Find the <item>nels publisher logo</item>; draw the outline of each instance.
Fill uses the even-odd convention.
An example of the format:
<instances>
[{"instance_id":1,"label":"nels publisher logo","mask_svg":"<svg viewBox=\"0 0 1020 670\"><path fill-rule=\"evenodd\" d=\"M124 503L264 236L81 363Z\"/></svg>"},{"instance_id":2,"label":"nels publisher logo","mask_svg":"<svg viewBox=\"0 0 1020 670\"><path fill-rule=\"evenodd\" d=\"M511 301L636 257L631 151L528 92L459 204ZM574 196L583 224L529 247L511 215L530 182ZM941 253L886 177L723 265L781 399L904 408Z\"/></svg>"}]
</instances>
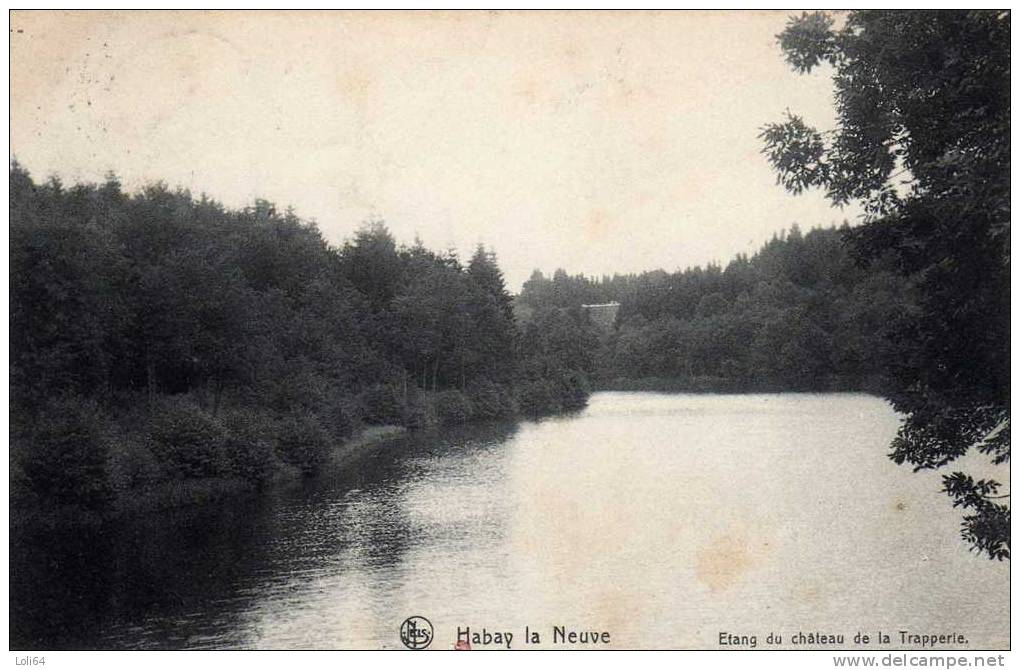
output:
<instances>
[{"instance_id":1,"label":"nels publisher logo","mask_svg":"<svg viewBox=\"0 0 1020 670\"><path fill-rule=\"evenodd\" d=\"M431 644L433 637L433 629L432 625L425 617L419 616L411 616L402 623L400 629L400 638L405 647L412 650L419 650L427 648Z\"/></svg>"}]
</instances>

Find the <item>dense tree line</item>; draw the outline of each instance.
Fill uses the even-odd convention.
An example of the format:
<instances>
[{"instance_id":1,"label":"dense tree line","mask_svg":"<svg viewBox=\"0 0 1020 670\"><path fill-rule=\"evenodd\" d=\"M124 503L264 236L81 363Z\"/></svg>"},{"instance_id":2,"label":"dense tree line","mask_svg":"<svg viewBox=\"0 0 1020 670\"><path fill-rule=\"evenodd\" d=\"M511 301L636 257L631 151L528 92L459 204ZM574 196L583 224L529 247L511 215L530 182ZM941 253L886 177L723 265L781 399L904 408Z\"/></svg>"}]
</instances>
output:
<instances>
[{"instance_id":1,"label":"dense tree line","mask_svg":"<svg viewBox=\"0 0 1020 670\"><path fill-rule=\"evenodd\" d=\"M364 424L397 424L413 428L575 408L586 403L591 361L577 351L577 343L590 339L590 326L582 313L550 309L519 329L495 254L481 246L465 264L453 252L435 253L422 245L400 246L381 223L366 224L339 249L327 244L315 225L262 201L235 211L206 198L157 184L128 195L112 175L105 183L64 186L56 179L40 184L15 163L10 169L10 357L13 485L16 501L44 501L101 507L168 482L222 477L260 483L289 468L312 472L329 458L330 449Z\"/></svg>"},{"instance_id":2,"label":"dense tree line","mask_svg":"<svg viewBox=\"0 0 1020 670\"><path fill-rule=\"evenodd\" d=\"M1010 22L1009 10L897 11L861 10L836 19L823 11L793 17L778 38L788 63L798 72L809 72L823 64L832 70L837 128L821 133L795 114L763 128L764 151L783 185L793 193L819 187L834 204L857 202L868 212L868 220L853 232L852 251L864 261L892 254L898 271L917 285L917 308L892 334L896 355L890 359L887 398L907 417L892 447L891 459L919 470L944 467L975 448L999 465L1010 459ZM955 505L968 510L960 531L973 548L1000 561L1010 556L1010 506L1000 483L957 472L943 477L944 489Z\"/></svg>"},{"instance_id":3,"label":"dense tree line","mask_svg":"<svg viewBox=\"0 0 1020 670\"><path fill-rule=\"evenodd\" d=\"M599 384L616 388L658 388L704 390L877 390L891 350L887 335L914 309L909 284L886 263L863 268L851 257L842 239L851 229L819 228L803 233L794 225L789 233L776 235L752 256L738 255L723 268L716 264L670 273L658 271L598 278L571 276L558 269L550 279L537 272L525 284L518 301L523 312L548 304L563 308L619 301L620 305L614 329L604 335L595 366Z\"/></svg>"}]
</instances>

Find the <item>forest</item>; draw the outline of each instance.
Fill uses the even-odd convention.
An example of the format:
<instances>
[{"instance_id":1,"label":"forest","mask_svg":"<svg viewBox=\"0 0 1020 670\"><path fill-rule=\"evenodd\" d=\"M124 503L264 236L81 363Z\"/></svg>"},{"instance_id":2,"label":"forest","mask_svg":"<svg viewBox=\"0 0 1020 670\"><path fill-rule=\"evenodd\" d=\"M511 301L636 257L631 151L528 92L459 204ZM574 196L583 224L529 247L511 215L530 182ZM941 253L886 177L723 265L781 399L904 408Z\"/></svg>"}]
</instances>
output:
<instances>
[{"instance_id":1,"label":"forest","mask_svg":"<svg viewBox=\"0 0 1020 670\"><path fill-rule=\"evenodd\" d=\"M548 279L537 270L516 298L508 291L494 253L480 245L466 263L452 251L435 253L419 242L399 244L381 222L366 223L338 248L327 243L315 225L262 200L239 211L158 183L128 195L112 174L103 184L36 183L15 161L10 170L12 500L18 505L69 505L101 510L161 487L232 479L257 488L287 472L314 473L329 461L331 450L369 426L394 425L411 429L567 411L583 407L592 388L715 391L879 390L897 323L912 314L910 283L882 262L859 264L843 241L850 227L783 231L751 256L739 255L726 265L587 279L558 270ZM620 302L615 324L596 324L584 305Z\"/></svg>"},{"instance_id":2,"label":"forest","mask_svg":"<svg viewBox=\"0 0 1020 670\"><path fill-rule=\"evenodd\" d=\"M888 365L899 324L914 311L910 282L895 272L887 260L864 264L854 257L844 239L851 227L845 224L839 228L815 228L803 234L798 226L775 236L753 255L739 254L724 267L716 264L669 273L660 271L592 278L557 270L550 279L537 270L525 284L518 299L520 312L553 308L575 309L584 304L620 303L615 328L604 333L595 355L596 384L601 388L626 390L761 391L882 391L882 372Z\"/></svg>"},{"instance_id":3,"label":"forest","mask_svg":"<svg viewBox=\"0 0 1020 670\"><path fill-rule=\"evenodd\" d=\"M55 178L39 184L15 162L10 169L10 299L11 481L13 506L70 506L102 510L162 487L226 479L256 488L286 472L313 473L329 460L331 449L370 425L395 425L415 429L487 419L558 412L584 406L593 369L594 329L580 310L550 305L519 326L494 253L480 246L466 263L453 252L435 253L419 243L399 245L381 222L367 223L339 248L329 245L315 225L264 201L233 211L208 198L156 184L129 195L112 174L104 183L64 186Z\"/></svg>"},{"instance_id":4,"label":"forest","mask_svg":"<svg viewBox=\"0 0 1020 670\"><path fill-rule=\"evenodd\" d=\"M365 426L396 425L410 429L578 409L596 388L703 391L865 390L883 395L904 418L888 457L915 470L944 468L974 449L999 466L1010 461L1010 13L1006 11L901 12L867 10L836 17L821 11L792 17L777 39L787 63L798 74L826 65L832 72L837 127L819 131L793 112L760 127L761 150L780 186L793 195L817 188L835 207L855 203L865 215L857 225L778 234L751 256L739 255L725 265L596 278L535 272L516 298L509 293L492 251L480 246L469 260L396 241L381 222L368 222L339 247L328 244L314 224L264 201L238 210L157 183L128 195L112 174L103 184L38 183L15 162L10 168L10 384L12 505L74 505L101 509L162 486L226 478L257 486L287 471L313 473L328 461L335 445L356 437ZM943 490L964 515L959 533L972 549L998 561L1010 558L1010 495L999 481L955 471L943 476ZM591 304L620 303L612 324L592 319Z\"/></svg>"}]
</instances>

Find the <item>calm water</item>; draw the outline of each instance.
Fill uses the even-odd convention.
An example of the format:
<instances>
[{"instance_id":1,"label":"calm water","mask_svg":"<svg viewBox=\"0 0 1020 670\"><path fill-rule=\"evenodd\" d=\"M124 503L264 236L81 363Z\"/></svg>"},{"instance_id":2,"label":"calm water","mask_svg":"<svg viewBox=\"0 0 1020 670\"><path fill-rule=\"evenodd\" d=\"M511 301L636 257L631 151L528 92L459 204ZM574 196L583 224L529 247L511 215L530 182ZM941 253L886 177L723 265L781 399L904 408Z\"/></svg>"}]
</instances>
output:
<instances>
[{"instance_id":1,"label":"calm water","mask_svg":"<svg viewBox=\"0 0 1020 670\"><path fill-rule=\"evenodd\" d=\"M401 648L398 630L404 617L423 614L436 626L432 648L451 648L459 626L514 633L513 648L523 648L524 626L540 632L543 646L552 646L552 626L610 632L612 648L718 648L719 634L783 634L785 647L796 631L841 634L889 632L899 648L898 631L964 633L976 649L1008 647L1008 566L970 555L957 536L959 515L939 491L938 473L914 474L884 456L898 419L883 401L853 394L799 394L731 396L599 393L583 413L536 422L466 428L394 441L365 456L356 467L230 505L160 514L120 524L59 533L20 531L11 536L10 644L12 648Z\"/></svg>"}]
</instances>

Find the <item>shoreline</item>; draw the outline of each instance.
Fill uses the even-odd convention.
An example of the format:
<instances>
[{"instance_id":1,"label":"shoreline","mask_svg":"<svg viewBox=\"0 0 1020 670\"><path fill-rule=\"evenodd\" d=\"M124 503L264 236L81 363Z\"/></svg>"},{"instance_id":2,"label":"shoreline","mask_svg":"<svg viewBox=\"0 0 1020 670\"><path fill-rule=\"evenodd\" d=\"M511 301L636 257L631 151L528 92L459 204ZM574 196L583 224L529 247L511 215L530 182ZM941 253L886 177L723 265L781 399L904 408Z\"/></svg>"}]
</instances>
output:
<instances>
[{"instance_id":1,"label":"shoreline","mask_svg":"<svg viewBox=\"0 0 1020 670\"><path fill-rule=\"evenodd\" d=\"M125 517L152 514L181 509L202 507L220 500L261 495L275 487L291 484L305 477L298 467L282 464L262 486L237 477L213 477L197 479L184 479L161 483L145 490L125 491L108 509L92 510L70 505L60 506L29 505L20 508L10 507L9 527L36 525L43 526L97 524ZM367 426L332 448L327 463L330 468L343 468L351 466L372 449L409 432L405 427L387 424Z\"/></svg>"},{"instance_id":2,"label":"shoreline","mask_svg":"<svg viewBox=\"0 0 1020 670\"><path fill-rule=\"evenodd\" d=\"M742 379L705 376L680 378L651 377L629 378L619 377L606 380L595 380L592 385L592 392L617 391L634 391L668 393L729 394L780 393L860 393L882 396L876 381L847 380L835 378L824 384L794 388L776 383L755 383Z\"/></svg>"},{"instance_id":3,"label":"shoreline","mask_svg":"<svg viewBox=\"0 0 1020 670\"><path fill-rule=\"evenodd\" d=\"M367 426L350 437L351 438L335 446L331 451L328 463L333 467L346 467L351 465L368 452L370 447L374 447L409 433L409 430L405 427L393 424Z\"/></svg>"}]
</instances>

